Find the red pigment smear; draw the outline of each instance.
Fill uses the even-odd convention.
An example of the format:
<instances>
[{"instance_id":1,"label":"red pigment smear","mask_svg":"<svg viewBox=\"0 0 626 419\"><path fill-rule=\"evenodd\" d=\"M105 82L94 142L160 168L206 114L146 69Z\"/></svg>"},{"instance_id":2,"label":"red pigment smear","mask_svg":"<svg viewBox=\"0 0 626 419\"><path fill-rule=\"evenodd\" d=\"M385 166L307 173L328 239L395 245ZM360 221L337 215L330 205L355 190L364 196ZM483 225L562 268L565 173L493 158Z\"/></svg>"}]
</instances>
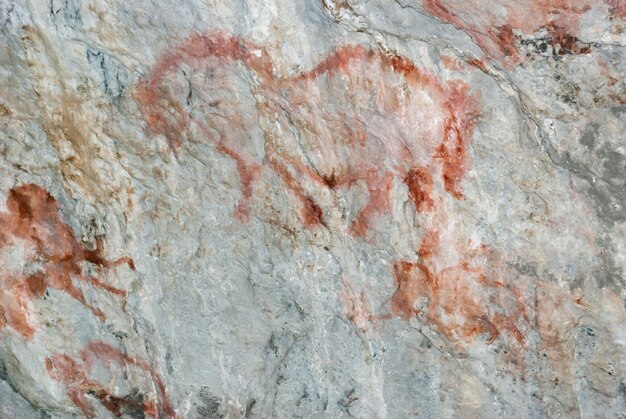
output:
<instances>
[{"instance_id":1,"label":"red pigment smear","mask_svg":"<svg viewBox=\"0 0 626 419\"><path fill-rule=\"evenodd\" d=\"M460 82L451 82L449 86L449 100L446 105L450 115L444 124L443 141L437 149L436 157L442 161L442 174L445 190L457 199L462 198L460 183L467 169L468 158L467 153L467 140L472 137L474 128L474 117L478 114L476 98L468 94L469 87L465 84Z\"/></svg>"},{"instance_id":2,"label":"red pigment smear","mask_svg":"<svg viewBox=\"0 0 626 419\"><path fill-rule=\"evenodd\" d=\"M607 84L610 86L614 86L619 80L618 78L614 77L607 63L604 59L601 58L597 60L600 68L600 74L607 80Z\"/></svg>"},{"instance_id":3,"label":"red pigment smear","mask_svg":"<svg viewBox=\"0 0 626 419\"><path fill-rule=\"evenodd\" d=\"M189 122L189 116L184 113L180 104L163 97L162 85L171 74L179 70L182 64L188 65L196 69L200 68L209 58L216 58L221 65L236 61L242 61L259 76L268 79L272 78L273 69L272 64L266 51L237 37L224 34L218 31L214 31L204 35L197 34L189 37L180 45L172 51L165 53L153 70L150 79L139 82L134 91L133 96L139 105L150 130L154 133L164 135L168 140L171 147L175 149L180 146L186 126ZM171 121L165 117L168 107L174 107L177 116Z\"/></svg>"},{"instance_id":4,"label":"red pigment smear","mask_svg":"<svg viewBox=\"0 0 626 419\"><path fill-rule=\"evenodd\" d=\"M330 73L341 73L348 74L351 70L351 63L361 59L372 60L376 54L371 50L369 50L359 45L346 45L339 47L324 60L313 69L300 75L300 76L292 81L296 81L306 79L316 79L322 75Z\"/></svg>"},{"instance_id":5,"label":"red pigment smear","mask_svg":"<svg viewBox=\"0 0 626 419\"><path fill-rule=\"evenodd\" d=\"M518 323L529 324L524 307L520 301L518 295L501 282L488 279L483 273L481 268L473 267L467 262L435 271L429 262L419 263L399 261L394 265L394 277L397 289L392 298L391 306L393 315L406 319L422 314L450 344L460 351L478 336L486 336L486 343L491 345L499 336L508 344L518 348L524 347L525 343L524 336L518 327ZM423 304L416 307L416 303Z\"/></svg>"},{"instance_id":6,"label":"red pigment smear","mask_svg":"<svg viewBox=\"0 0 626 419\"><path fill-rule=\"evenodd\" d=\"M488 29L488 34L495 40L497 45L499 49L505 57L510 57L513 61L518 62L520 59L519 53L515 43L517 40L514 34L513 30L509 24L505 24L499 27Z\"/></svg>"},{"instance_id":7,"label":"red pigment smear","mask_svg":"<svg viewBox=\"0 0 626 419\"><path fill-rule=\"evenodd\" d=\"M9 326L26 338L31 338L36 330L29 320L30 314L27 309L29 300L42 297L47 288L53 288L66 293L83 304L102 320L106 319L104 313L87 303L83 293L79 288L73 285L72 279L77 279L116 295L124 297L126 292L105 283L98 278L85 274L82 266L85 262L89 262L101 268L111 268L124 263L134 270L133 259L123 258L113 261L106 260L102 255L101 243L96 250L88 250L74 236L72 229L60 219L56 200L42 187L32 184L26 184L9 191L6 204L8 212L0 213L0 252L7 251L13 246L23 247L26 252L32 251L26 262L33 264L36 268L36 272L28 274L11 272L7 267L0 267L0 327Z\"/></svg>"},{"instance_id":8,"label":"red pigment smear","mask_svg":"<svg viewBox=\"0 0 626 419\"><path fill-rule=\"evenodd\" d=\"M253 195L253 186L257 179L260 171L260 165L245 157L232 148L226 145L222 142L213 141L216 145L217 151L232 158L236 163L237 171L241 182L242 198L235 211L235 215L244 222L249 219L250 206L250 201ZM195 121L204 133L208 139L214 138L205 124L199 121Z\"/></svg>"},{"instance_id":9,"label":"red pigment smear","mask_svg":"<svg viewBox=\"0 0 626 419\"><path fill-rule=\"evenodd\" d=\"M414 158L409 150L394 151L392 158L398 163L397 168L381 173L381 156L364 155L364 147L369 138L366 132L354 127L350 154L361 158L366 164L356 166L342 160L344 166L327 173L321 173L306 162L273 148L269 142L265 144L265 159L256 160L243 151L245 136L215 139L207 125L186 113L182 104L172 99L166 91L168 80L176 74L183 65L198 71L210 72L216 66L239 63L255 74L259 85L252 90L268 100L268 104L257 104L259 112L270 112L267 119L274 119L271 113L276 111L272 106L292 108L299 99L289 97L290 91L306 94L307 89L316 88L308 83L322 77L331 78L345 75L350 79L357 79L365 67L382 66L382 74L399 74L417 91L426 91L440 109L448 114L441 143L433 158L441 163L444 187L455 199L462 196L460 185L467 163L467 145L473 134L474 116L477 112L476 99L469 94L469 88L461 82L441 83L434 74L418 68L408 58L396 55L388 56L378 51L355 45L340 46L312 69L292 78L274 79L273 65L265 49L239 38L217 32L212 32L206 35L194 35L163 56L152 72L151 77L137 86L134 96L151 131L165 136L174 150L180 145L186 131L192 123L200 127L208 141L216 145L216 150L236 161L243 197L235 213L245 222L249 211L249 203L253 196L255 181L262 167L269 162L269 168L277 173L301 204L300 215L304 225L310 227L322 224L322 210L305 191L298 178L305 177L325 188L351 188L357 181L366 181L369 199L357 215L351 227L351 232L357 236L364 237L376 216L389 210L388 194L393 177L404 180L409 186L411 198L419 211L432 207L431 188L426 180L431 174L415 172ZM322 147L331 151L337 145L323 143ZM278 164L272 156L279 156L284 163ZM296 177L288 170L287 165L295 171Z\"/></svg>"},{"instance_id":10,"label":"red pigment smear","mask_svg":"<svg viewBox=\"0 0 626 419\"><path fill-rule=\"evenodd\" d=\"M431 196L433 189L433 181L432 176L426 169L417 167L410 170L403 179L409 190L409 196L415 207L419 212L429 211L433 209L434 202Z\"/></svg>"},{"instance_id":11,"label":"red pigment smear","mask_svg":"<svg viewBox=\"0 0 626 419\"><path fill-rule=\"evenodd\" d=\"M351 226L351 230L352 234L361 237L365 236L371 225L375 216L382 212L387 212L390 207L390 195L393 179L391 174L387 173L384 177L378 176L367 178L368 191L369 195L368 201L358 214Z\"/></svg>"},{"instance_id":12,"label":"red pigment smear","mask_svg":"<svg viewBox=\"0 0 626 419\"><path fill-rule=\"evenodd\" d=\"M438 255L440 247L440 243L439 232L435 229L428 229L424 234L418 253L421 259L427 261L432 261L433 257Z\"/></svg>"},{"instance_id":13,"label":"red pigment smear","mask_svg":"<svg viewBox=\"0 0 626 419\"><path fill-rule=\"evenodd\" d=\"M305 226L309 227L323 224L323 210L308 196L306 194L303 189L298 183L285 166L274 159L270 159L270 164L277 174L283 178L287 186L294 194L301 204L300 213L301 218Z\"/></svg>"},{"instance_id":14,"label":"red pigment smear","mask_svg":"<svg viewBox=\"0 0 626 419\"><path fill-rule=\"evenodd\" d=\"M626 2L622 0L603 0L610 8L610 13L614 16L623 20L626 20Z\"/></svg>"},{"instance_id":15,"label":"red pigment smear","mask_svg":"<svg viewBox=\"0 0 626 419\"><path fill-rule=\"evenodd\" d=\"M483 72L486 73L490 73L490 71L487 66L485 62L482 60L475 59L471 59L466 62L471 66L477 68Z\"/></svg>"},{"instance_id":16,"label":"red pigment smear","mask_svg":"<svg viewBox=\"0 0 626 419\"><path fill-rule=\"evenodd\" d=\"M456 3L447 5L455 8L448 8L439 0L425 0L423 5L425 12L447 23L451 24L458 29L465 31L486 55L498 60L509 68L518 63L520 58L516 46L512 44L504 44L504 41L496 35L496 31L489 30L489 27L482 31L480 26L473 24L467 23L465 19L459 18L455 12L457 8ZM458 8L462 9L464 5L460 4ZM512 53L511 57L504 52Z\"/></svg>"},{"instance_id":17,"label":"red pigment smear","mask_svg":"<svg viewBox=\"0 0 626 419\"><path fill-rule=\"evenodd\" d=\"M418 264L405 261L399 261L394 264L393 271L394 280L397 288L391 300L392 313L407 320L413 316L419 314L419 310L414 307L415 302L420 295L420 291L418 287L418 283L414 281L411 275L413 270L418 267Z\"/></svg>"},{"instance_id":18,"label":"red pigment smear","mask_svg":"<svg viewBox=\"0 0 626 419\"><path fill-rule=\"evenodd\" d=\"M443 54L440 53L440 59L444 67L449 70L454 71L462 71L464 66L460 63L454 58L447 55Z\"/></svg>"},{"instance_id":19,"label":"red pigment smear","mask_svg":"<svg viewBox=\"0 0 626 419\"><path fill-rule=\"evenodd\" d=\"M570 54L587 54L591 52L589 45L580 47L578 39L567 32L567 28L562 27L555 23L551 23L547 25L547 31L552 45L559 45L559 55Z\"/></svg>"},{"instance_id":20,"label":"red pigment smear","mask_svg":"<svg viewBox=\"0 0 626 419\"><path fill-rule=\"evenodd\" d=\"M358 295L349 282L344 281L340 296L345 308L345 316L359 331L366 332L369 328L370 324L376 324L377 317L372 312L366 300L365 294L362 290Z\"/></svg>"},{"instance_id":21,"label":"red pigment smear","mask_svg":"<svg viewBox=\"0 0 626 419\"><path fill-rule=\"evenodd\" d=\"M100 341L93 341L84 348L76 359L64 354L55 354L46 359L46 368L53 379L64 384L71 400L87 417L92 418L96 417L96 411L94 407L86 396L88 394L98 399L103 406L117 417L123 415L126 410L141 408L145 415L156 418L161 417L178 418L171 404L164 384L160 376L150 367L146 361L137 359L122 352L108 344ZM97 363L103 364L113 374L130 366L135 366L148 373L159 394L159 399L155 401L138 401L126 396L117 396L105 386L88 377Z\"/></svg>"},{"instance_id":22,"label":"red pigment smear","mask_svg":"<svg viewBox=\"0 0 626 419\"><path fill-rule=\"evenodd\" d=\"M469 241L465 246L454 239L444 242L439 230L444 230L445 217L442 208L435 208L437 212L432 220L436 225L424 232L418 253L420 261L414 262L401 260L394 263L393 273L396 289L391 301L392 314L407 320L414 316L419 316L434 327L456 349L462 351L465 346L480 336L486 337L486 343L490 344L499 338L512 348L524 348L525 338L519 327L529 327L529 321L521 292L499 280L490 278L503 271L498 255L486 245L478 246L477 250L471 250ZM442 267L446 256L452 246L461 255L461 260L454 264Z\"/></svg>"},{"instance_id":23,"label":"red pigment smear","mask_svg":"<svg viewBox=\"0 0 626 419\"><path fill-rule=\"evenodd\" d=\"M497 0L494 4L476 0L425 0L423 4L425 12L467 33L486 55L507 68L512 68L524 60L519 51L515 31L528 35L533 35L543 28L547 29L553 45L560 44L568 53L579 54L589 53L589 47L581 48L576 45L580 26L580 16L593 8L605 8L600 0L546 0L515 2ZM610 8L609 12L622 17L626 9L619 0L603 0Z\"/></svg>"}]
</instances>

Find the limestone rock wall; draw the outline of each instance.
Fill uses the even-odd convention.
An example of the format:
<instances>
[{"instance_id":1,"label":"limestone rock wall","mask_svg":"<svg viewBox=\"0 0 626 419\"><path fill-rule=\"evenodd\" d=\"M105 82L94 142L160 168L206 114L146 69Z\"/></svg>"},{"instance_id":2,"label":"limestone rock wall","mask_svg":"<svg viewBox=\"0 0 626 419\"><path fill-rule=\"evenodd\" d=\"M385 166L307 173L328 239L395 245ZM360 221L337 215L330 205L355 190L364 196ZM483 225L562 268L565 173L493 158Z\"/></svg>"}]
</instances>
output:
<instances>
[{"instance_id":1,"label":"limestone rock wall","mask_svg":"<svg viewBox=\"0 0 626 419\"><path fill-rule=\"evenodd\" d=\"M269 0L177 0L172 2L100 0L0 0L0 416L6 418L423 417L623 417L626 411L626 135L626 8L621 0L468 1L464 0Z\"/></svg>"}]
</instances>

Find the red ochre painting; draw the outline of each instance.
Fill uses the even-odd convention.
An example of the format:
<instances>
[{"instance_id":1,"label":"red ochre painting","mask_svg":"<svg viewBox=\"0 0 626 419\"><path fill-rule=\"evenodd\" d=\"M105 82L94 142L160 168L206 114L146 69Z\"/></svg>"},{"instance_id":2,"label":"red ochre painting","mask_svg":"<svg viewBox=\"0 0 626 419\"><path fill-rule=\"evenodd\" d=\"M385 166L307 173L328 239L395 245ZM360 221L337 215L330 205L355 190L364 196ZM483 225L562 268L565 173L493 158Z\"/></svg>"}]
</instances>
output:
<instances>
[{"instance_id":1,"label":"red ochre painting","mask_svg":"<svg viewBox=\"0 0 626 419\"><path fill-rule=\"evenodd\" d=\"M426 13L467 33L488 58L509 69L524 62L526 58L520 48L524 37L538 35L544 44L553 47L555 55L576 54L589 54L594 46L579 40L580 20L584 14L595 8L603 11L613 19L626 19L626 2L619 0L542 0L513 2L506 0L498 0L491 2L485 2L474 0L425 0L423 5Z\"/></svg>"},{"instance_id":2,"label":"red ochre painting","mask_svg":"<svg viewBox=\"0 0 626 419\"><path fill-rule=\"evenodd\" d=\"M96 250L88 250L75 236L71 228L61 220L57 200L42 187L34 184L27 184L8 190L5 211L0 212L0 250L5 258L21 255L14 260L3 264L0 270L0 328L9 327L17 332L26 340L31 340L37 331L36 315L29 306L30 300L43 297L48 288L60 290L83 304L100 320L107 319L104 312L88 303L82 291L73 281L78 281L121 298L126 297L126 292L110 285L100 279L85 272L87 262L93 265L99 270L110 269L123 264L134 270L133 259L126 257L111 261L103 258L101 242ZM127 411L140 409L144 414L154 417L175 417L162 380L146 362L127 355L110 345L102 342L95 341L90 343L82 350L77 358L64 354L54 354L44 361L51 378L64 384L72 401L88 417L96 417L96 411L86 394L95 397L107 409L118 416ZM105 365L112 374L131 367L145 372L154 384L159 396L156 401L144 400L144 396L136 397L118 397L104 385L89 377L95 365Z\"/></svg>"},{"instance_id":3,"label":"red ochre painting","mask_svg":"<svg viewBox=\"0 0 626 419\"><path fill-rule=\"evenodd\" d=\"M71 357L65 354L55 354L46 359L46 367L51 377L58 382L63 383L72 402L89 418L97 417L95 408L87 395L98 400L105 408L118 417L125 413L139 410L149 417L166 417L173 418L178 417L171 405L164 385L160 376L144 361L128 355L106 343L95 340L82 349L77 357ZM97 366L104 366L110 374L109 381L122 373L127 369L136 369L137 373L147 375L150 381L154 384L157 396L154 400L149 400L144 395L138 394L134 397L128 396L116 396L110 388L111 384L106 385L88 377Z\"/></svg>"},{"instance_id":4,"label":"red ochre painting","mask_svg":"<svg viewBox=\"0 0 626 419\"><path fill-rule=\"evenodd\" d=\"M472 136L477 109L477 99L463 81L441 82L434 74L417 66L406 57L386 54L358 45L339 46L312 69L289 78L279 78L266 50L243 39L218 32L203 35L194 35L162 56L148 79L138 85L134 94L150 130L167 138L175 150L193 130L198 131L224 155L235 161L241 184L242 199L236 209L236 215L244 221L248 218L256 181L264 167L275 172L298 201L300 218L305 226L324 224L323 212L302 180L330 190L349 189L356 184L366 185L369 198L350 225L351 233L364 237L376 216L388 210L392 178L402 179L408 186L411 199L422 209L431 205L432 176L440 176L448 194L461 199L461 180L467 168L467 144ZM248 137L268 120L263 150L253 150Z\"/></svg>"},{"instance_id":5,"label":"red ochre painting","mask_svg":"<svg viewBox=\"0 0 626 419\"><path fill-rule=\"evenodd\" d=\"M461 182L469 166L467 148L472 138L478 109L478 98L462 80L443 81L402 55L386 54L358 45L340 45L313 68L290 77L279 78L267 50L244 39L219 32L213 32L203 35L194 35L164 54L154 67L149 78L139 83L134 94L151 132L165 136L174 151L194 132L198 133L220 153L235 161L243 195L234 213L243 221L248 219L257 179L266 168L276 174L299 203L300 219L305 227L311 228L324 223L323 210L307 190L306 182L331 190L351 188L358 183L366 186L369 197L352 222L349 230L357 238L365 238L376 218L390 209L390 191L394 178L406 184L409 199L424 222L422 241L416 260L396 262L390 275L395 279L397 289L391 300L391 314L405 319L420 315L458 350L481 335L489 344L498 339L518 348L522 347L529 320L521 293L503 280L491 277L493 270L484 268L492 252L486 245L463 243L448 233L444 239L440 233L447 226L443 202L444 194L456 199L463 199ZM346 315L363 332L369 322L386 316L370 313L363 293L357 294L348 283L340 296L346 305ZM254 150L250 145L249 137L254 130L264 130L263 150ZM439 257L444 250L456 252L456 261L449 262ZM273 121L266 129L263 121Z\"/></svg>"},{"instance_id":6,"label":"red ochre painting","mask_svg":"<svg viewBox=\"0 0 626 419\"><path fill-rule=\"evenodd\" d=\"M86 264L90 263L100 270L109 269L124 264L134 270L133 260L127 257L112 261L104 259L101 246L94 250L88 250L74 235L72 229L61 220L57 201L43 187L33 184L26 184L9 190L6 202L6 211L0 211L0 252L4 253L4 257L16 259L0 266L0 328L8 326L29 340L36 331L36 323L32 317L36 317L29 307L29 302L33 299L42 298L48 288L56 289L67 294L82 304L101 320L106 318L105 314L87 301L82 291L73 281L79 281L93 287L122 298L126 295L125 291L110 285L100 279L85 272Z\"/></svg>"}]
</instances>

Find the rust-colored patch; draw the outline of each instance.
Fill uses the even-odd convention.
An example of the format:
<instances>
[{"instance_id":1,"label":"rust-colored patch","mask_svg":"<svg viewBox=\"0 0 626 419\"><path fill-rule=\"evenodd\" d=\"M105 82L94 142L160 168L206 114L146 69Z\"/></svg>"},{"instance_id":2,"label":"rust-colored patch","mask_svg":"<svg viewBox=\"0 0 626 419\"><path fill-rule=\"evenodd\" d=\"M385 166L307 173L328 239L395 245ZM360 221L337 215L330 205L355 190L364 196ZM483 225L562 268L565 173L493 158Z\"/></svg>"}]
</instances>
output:
<instances>
[{"instance_id":1,"label":"rust-colored patch","mask_svg":"<svg viewBox=\"0 0 626 419\"><path fill-rule=\"evenodd\" d=\"M450 115L443 125L443 140L436 150L436 157L442 161L442 176L446 191L459 200L462 196L460 182L467 169L467 142L473 133L474 125L473 119L477 114L476 98L468 94L469 87L465 83L455 82L449 84L449 101L446 105ZM459 118L455 109L465 109L464 118Z\"/></svg>"},{"instance_id":2,"label":"rust-colored patch","mask_svg":"<svg viewBox=\"0 0 626 419\"><path fill-rule=\"evenodd\" d=\"M555 46L559 43L563 50L559 53L584 54L590 52L590 46L580 46L577 37L580 30L580 17L592 8L606 8L602 3L609 5L609 13L624 17L625 6L618 6L620 0L547 0L512 2L501 0L490 3L479 0L425 0L423 4L425 12L466 32L488 57L495 60L507 68L511 68L525 60L519 50L519 40L515 33L516 31L523 35L534 35L542 29L547 29L550 42Z\"/></svg>"},{"instance_id":3,"label":"rust-colored patch","mask_svg":"<svg viewBox=\"0 0 626 419\"><path fill-rule=\"evenodd\" d=\"M413 306L420 294L417 284L412 278L411 274L419 265L406 261L399 261L394 264L393 270L394 280L397 287L391 301L392 313L397 316L408 319L420 312Z\"/></svg>"},{"instance_id":4,"label":"rust-colored patch","mask_svg":"<svg viewBox=\"0 0 626 419\"><path fill-rule=\"evenodd\" d=\"M439 232L435 229L429 229L424 233L420 247L418 251L418 254L422 260L431 261L435 255L439 252L440 244Z\"/></svg>"},{"instance_id":5,"label":"rust-colored patch","mask_svg":"<svg viewBox=\"0 0 626 419\"><path fill-rule=\"evenodd\" d=\"M311 227L323 224L323 211L315 201L314 191L306 189L302 180L306 178L321 187L332 189L349 188L360 182L366 182L369 199L354 219L350 231L357 236L365 236L377 216L389 210L389 193L393 179L404 179L409 185L411 198L419 211L433 205L428 194L433 175L441 175L447 191L456 198L462 197L460 185L467 163L467 145L473 135L474 117L477 112L476 100L465 84L459 81L443 83L433 73L419 68L408 58L396 55L389 56L359 45L340 45L315 67L290 78L278 78L266 50L243 39L214 31L204 35L194 35L163 56L155 66L149 79L138 84L133 94L151 131L165 136L174 150L194 128L199 128L207 142L214 144L218 152L236 161L243 196L236 210L241 219L246 220L256 179L266 167L278 174L300 203L300 216L304 226ZM197 110L189 95L181 92L195 73L203 75L197 96L209 95L219 96L219 89L228 90L233 77L244 77L244 72L255 82L247 82L249 98L254 97L255 108L238 109L247 104L245 96L233 100L230 93L221 99L205 98ZM252 149L247 140L250 133L262 128L262 119L275 121L272 127L264 127L264 156ZM425 165L428 161L436 161L442 168ZM179 80L184 70L187 83ZM416 126L423 127L423 132L416 131ZM329 98L319 93L328 92Z\"/></svg>"},{"instance_id":6,"label":"rust-colored patch","mask_svg":"<svg viewBox=\"0 0 626 419\"><path fill-rule=\"evenodd\" d=\"M391 299L391 314L407 320L416 315L429 324L458 351L463 351L466 346L482 336L488 345L500 338L508 347L518 350L526 347L524 333L530 326L523 294L512 285L508 284L509 277L497 252L485 245L473 245L471 241L462 242L446 224L445 208L437 201L426 220L430 226L424 230L418 252L418 261L399 260L394 264L393 273L396 289ZM518 355L511 355L516 361Z\"/></svg>"},{"instance_id":7,"label":"rust-colored patch","mask_svg":"<svg viewBox=\"0 0 626 419\"><path fill-rule=\"evenodd\" d=\"M447 70L455 71L459 71L459 72L464 70L464 66L462 62L454 58L442 53L440 53L440 58L443 65Z\"/></svg>"},{"instance_id":8,"label":"rust-colored patch","mask_svg":"<svg viewBox=\"0 0 626 419\"><path fill-rule=\"evenodd\" d=\"M404 179L404 182L407 186L409 190L409 196L418 212L431 211L433 208L434 203L432 198L433 186L432 174L423 168L416 167L410 170L406 175Z\"/></svg>"},{"instance_id":9,"label":"rust-colored patch","mask_svg":"<svg viewBox=\"0 0 626 419\"><path fill-rule=\"evenodd\" d=\"M613 16L626 21L626 3L622 0L604 0L605 3L610 7L609 11Z\"/></svg>"},{"instance_id":10,"label":"rust-colored patch","mask_svg":"<svg viewBox=\"0 0 626 419\"><path fill-rule=\"evenodd\" d=\"M514 291L503 283L486 277L481 266L472 265L470 261L463 261L457 265L435 270L434 264L428 261L421 263L398 261L394 266L394 273L397 289L392 298L392 313L405 319L421 314L457 349L461 350L478 336L484 336L487 344L492 344L499 336L511 347L522 348L525 344L523 330L529 326L525 308Z\"/></svg>"},{"instance_id":11,"label":"rust-colored patch","mask_svg":"<svg viewBox=\"0 0 626 419\"><path fill-rule=\"evenodd\" d=\"M287 186L301 203L300 214L303 224L308 227L323 224L323 211L303 189L286 167L273 158L271 164L276 173L283 178Z\"/></svg>"},{"instance_id":12,"label":"rust-colored patch","mask_svg":"<svg viewBox=\"0 0 626 419\"><path fill-rule=\"evenodd\" d=\"M364 237L369 229L376 214L389 210L390 191L392 186L392 178L391 174L387 174L386 179L380 179L380 176L376 176L371 180L366 178L368 187L369 197L367 202L351 225L351 231L355 236Z\"/></svg>"},{"instance_id":13,"label":"rust-colored patch","mask_svg":"<svg viewBox=\"0 0 626 419\"><path fill-rule=\"evenodd\" d=\"M72 229L61 221L56 200L42 187L32 184L26 184L9 191L6 203L7 211L0 213L0 252L8 252L12 249L23 254L24 264L33 268L0 266L0 300L1 318L0 327L9 326L28 339L35 333L35 328L29 320L28 303L30 299L42 297L47 288L53 288L64 292L80 302L101 319L105 319L105 314L87 302L81 290L73 284L72 280L76 279L119 296L126 296L125 291L116 288L84 272L83 263L89 262L101 268L111 268L125 263L134 270L132 259L126 257L111 262L102 256L102 245L96 250L88 250L74 236ZM24 272L25 268L29 270L31 273Z\"/></svg>"},{"instance_id":14,"label":"rust-colored patch","mask_svg":"<svg viewBox=\"0 0 626 419\"><path fill-rule=\"evenodd\" d=\"M144 361L128 355L108 344L100 341L95 341L90 343L82 350L77 358L73 358L65 354L55 354L46 359L46 368L53 379L62 383L66 386L66 390L73 403L89 418L96 417L96 409L85 395L90 394L99 400L104 407L116 416L121 416L126 411L140 409L147 415L156 418L161 417L178 418L171 404L164 384L160 376ZM121 373L123 369L133 366L138 368L148 374L151 381L156 387L158 394L158 400L141 400L128 396L116 396L111 389L89 377L94 368L95 364L102 364L113 374ZM113 369L114 365L117 369Z\"/></svg>"},{"instance_id":15,"label":"rust-colored patch","mask_svg":"<svg viewBox=\"0 0 626 419\"><path fill-rule=\"evenodd\" d=\"M477 68L483 72L485 73L489 73L490 72L487 66L483 60L473 59L471 59L466 62L471 66Z\"/></svg>"},{"instance_id":16,"label":"rust-colored patch","mask_svg":"<svg viewBox=\"0 0 626 419\"><path fill-rule=\"evenodd\" d=\"M510 57L513 61L518 62L520 59L518 48L517 50L516 45L517 40L512 28L509 24L505 24L501 26L493 29L488 29L489 35L495 40L497 44L499 49L505 57Z\"/></svg>"}]
</instances>

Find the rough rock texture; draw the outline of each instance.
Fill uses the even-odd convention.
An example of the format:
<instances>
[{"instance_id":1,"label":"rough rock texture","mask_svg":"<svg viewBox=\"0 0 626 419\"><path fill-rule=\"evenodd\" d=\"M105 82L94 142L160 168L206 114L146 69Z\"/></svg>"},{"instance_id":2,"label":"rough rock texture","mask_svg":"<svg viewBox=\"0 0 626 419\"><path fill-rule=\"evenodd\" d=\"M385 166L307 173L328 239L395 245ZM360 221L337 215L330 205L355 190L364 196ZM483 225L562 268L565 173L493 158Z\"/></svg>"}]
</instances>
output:
<instances>
[{"instance_id":1,"label":"rough rock texture","mask_svg":"<svg viewBox=\"0 0 626 419\"><path fill-rule=\"evenodd\" d=\"M223 0L0 0L0 418L142 417L179 418L248 417L509 417L624 418L626 412L626 4L621 0Z\"/></svg>"}]
</instances>

